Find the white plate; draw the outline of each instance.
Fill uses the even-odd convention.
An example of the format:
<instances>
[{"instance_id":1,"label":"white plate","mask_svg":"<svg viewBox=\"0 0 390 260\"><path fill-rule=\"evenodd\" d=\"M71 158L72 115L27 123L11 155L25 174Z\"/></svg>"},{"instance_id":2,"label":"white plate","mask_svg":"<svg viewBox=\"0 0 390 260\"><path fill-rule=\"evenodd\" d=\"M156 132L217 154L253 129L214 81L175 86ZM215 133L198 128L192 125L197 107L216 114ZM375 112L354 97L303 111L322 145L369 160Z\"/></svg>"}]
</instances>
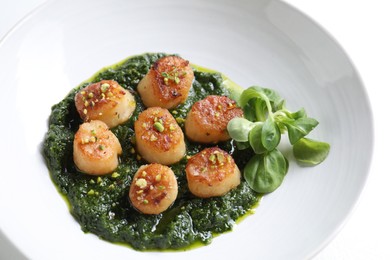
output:
<instances>
[{"instance_id":1,"label":"white plate","mask_svg":"<svg viewBox=\"0 0 390 260\"><path fill-rule=\"evenodd\" d=\"M367 178L373 145L372 117L365 91L354 68L346 55L332 38L308 18L286 4L276 0L248 1L191 1L169 0L126 1L122 0L107 1L99 0L71 1L60 0L48 2L29 16L7 36L0 45L0 67L2 126L1 135L0 228L0 257L20 253L31 259L146 259L152 256L161 259L206 259L223 256L227 259L299 259L312 257L330 241L341 227L354 206ZM259 85L275 89L288 100L287 106L294 110L304 106L309 115L319 120L320 124L310 136L328 142L332 145L330 156L324 163L314 168L302 168L293 163L283 184L277 191L265 197L255 213L236 226L234 231L217 237L210 245L186 252L172 253L155 253L139 252L103 241L90 234L84 234L69 213L67 206L52 183L40 152L40 146L47 128L47 121L51 105L61 100L69 90L101 68L116 62L130 55L156 51L178 53L191 62L221 71L242 86Z\"/></svg>"}]
</instances>

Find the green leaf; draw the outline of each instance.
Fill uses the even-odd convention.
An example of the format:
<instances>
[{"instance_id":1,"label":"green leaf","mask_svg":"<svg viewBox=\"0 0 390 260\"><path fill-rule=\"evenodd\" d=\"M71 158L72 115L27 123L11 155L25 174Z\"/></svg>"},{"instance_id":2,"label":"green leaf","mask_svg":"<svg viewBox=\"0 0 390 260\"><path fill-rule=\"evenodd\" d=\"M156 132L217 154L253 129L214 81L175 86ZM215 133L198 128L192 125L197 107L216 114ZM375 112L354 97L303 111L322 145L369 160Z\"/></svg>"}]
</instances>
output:
<instances>
[{"instance_id":1,"label":"green leaf","mask_svg":"<svg viewBox=\"0 0 390 260\"><path fill-rule=\"evenodd\" d=\"M275 108L282 102L282 100L276 91L270 89L264 88L257 86L253 86L248 88L243 91L240 97L239 102L240 107L244 107L249 101L250 100L254 98L259 98L263 99L266 97L269 101L275 105L274 109Z\"/></svg>"},{"instance_id":2,"label":"green leaf","mask_svg":"<svg viewBox=\"0 0 390 260\"><path fill-rule=\"evenodd\" d=\"M265 122L262 128L261 137L261 142L264 147L269 151L270 151L276 148L279 143L281 138L281 134L279 128L275 122L270 118L268 118Z\"/></svg>"},{"instance_id":3,"label":"green leaf","mask_svg":"<svg viewBox=\"0 0 390 260\"><path fill-rule=\"evenodd\" d=\"M238 103L240 107L244 107L248 104L251 99L256 98L262 98L262 95L260 94L260 90L258 90L258 88L262 89L261 88L256 86L253 86L248 88L243 91L238 102Z\"/></svg>"},{"instance_id":4,"label":"green leaf","mask_svg":"<svg viewBox=\"0 0 390 260\"><path fill-rule=\"evenodd\" d=\"M327 157L329 153L330 149L330 145L326 142L322 142L307 138L303 138L296 142L293 146L293 153L298 163L304 166L314 166L319 164L324 161Z\"/></svg>"},{"instance_id":5,"label":"green leaf","mask_svg":"<svg viewBox=\"0 0 390 260\"><path fill-rule=\"evenodd\" d=\"M271 89L265 88L259 88L259 91L265 95L275 106L274 105L274 110L280 106L280 104L281 104L285 103L283 101L277 92Z\"/></svg>"},{"instance_id":6,"label":"green leaf","mask_svg":"<svg viewBox=\"0 0 390 260\"><path fill-rule=\"evenodd\" d=\"M228 129L229 133L234 140L238 150L242 150L251 148L255 154L246 165L244 169L244 177L247 181L252 189L258 192L265 193L272 192L282 183L283 179L289 168L289 161L276 149L279 144L281 139L281 135L287 132L290 142L293 146L295 156L300 164L310 165L314 165L324 160L329 150L326 143L316 143L305 138L318 124L317 120L307 117L306 111L303 108L293 113L287 109L285 100L280 97L276 91L258 86L252 86L242 92L237 102L243 110L245 119L233 119L228 125Z\"/></svg>"},{"instance_id":7,"label":"green leaf","mask_svg":"<svg viewBox=\"0 0 390 260\"><path fill-rule=\"evenodd\" d=\"M243 107L244 117L250 121L255 122L257 121L256 112L255 106L256 107L255 103L258 101L257 98L256 99L252 99Z\"/></svg>"},{"instance_id":8,"label":"green leaf","mask_svg":"<svg viewBox=\"0 0 390 260\"><path fill-rule=\"evenodd\" d=\"M291 119L285 119L280 123L283 123L286 127L288 131L288 133L289 139L291 144L294 144L303 137L307 135L309 133L318 125L318 121L312 118L311 118L305 117L307 118L298 118L297 120Z\"/></svg>"},{"instance_id":9,"label":"green leaf","mask_svg":"<svg viewBox=\"0 0 390 260\"><path fill-rule=\"evenodd\" d=\"M261 154L263 153L268 150L263 146L262 141L262 131L263 125L256 125L249 133L249 143L252 148L256 154Z\"/></svg>"},{"instance_id":10,"label":"green leaf","mask_svg":"<svg viewBox=\"0 0 390 260\"><path fill-rule=\"evenodd\" d=\"M251 130L256 124L244 118L238 117L236 117L229 121L227 128L230 137L236 141L241 142L247 142L249 133Z\"/></svg>"},{"instance_id":11,"label":"green leaf","mask_svg":"<svg viewBox=\"0 0 390 260\"><path fill-rule=\"evenodd\" d=\"M254 110L253 107L248 104L244 107L243 108L244 118L245 118L250 121L253 122L257 121L256 118L255 108Z\"/></svg>"},{"instance_id":12,"label":"green leaf","mask_svg":"<svg viewBox=\"0 0 390 260\"><path fill-rule=\"evenodd\" d=\"M275 110L275 111L282 110L286 110L285 105L286 107L286 101L284 99L280 99L279 103L276 103Z\"/></svg>"},{"instance_id":13,"label":"green leaf","mask_svg":"<svg viewBox=\"0 0 390 260\"><path fill-rule=\"evenodd\" d=\"M290 113L289 116L291 118L297 120L295 119L303 118L307 118L307 115L305 109L301 108L301 109L293 113Z\"/></svg>"},{"instance_id":14,"label":"green leaf","mask_svg":"<svg viewBox=\"0 0 390 260\"><path fill-rule=\"evenodd\" d=\"M255 113L256 122L257 121L264 122L266 119L269 113L268 114L267 102L266 100L259 98L254 99L250 100L250 104L253 101L254 104L253 109Z\"/></svg>"},{"instance_id":15,"label":"green leaf","mask_svg":"<svg viewBox=\"0 0 390 260\"><path fill-rule=\"evenodd\" d=\"M285 158L279 150L276 149L272 151L261 155L254 155L244 168L244 177L250 187L255 191L259 193L268 193L272 192L280 186L286 174L288 169L288 165Z\"/></svg>"}]
</instances>

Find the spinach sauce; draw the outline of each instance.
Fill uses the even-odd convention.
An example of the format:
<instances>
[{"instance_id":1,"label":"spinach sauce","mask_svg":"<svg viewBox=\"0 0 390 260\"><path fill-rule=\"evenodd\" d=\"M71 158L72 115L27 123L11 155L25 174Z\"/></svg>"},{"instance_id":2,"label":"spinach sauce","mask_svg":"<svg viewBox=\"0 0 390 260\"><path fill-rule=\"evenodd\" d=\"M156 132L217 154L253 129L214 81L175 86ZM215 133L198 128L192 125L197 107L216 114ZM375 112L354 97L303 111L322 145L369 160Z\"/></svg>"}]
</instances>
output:
<instances>
[{"instance_id":1,"label":"spinach sauce","mask_svg":"<svg viewBox=\"0 0 390 260\"><path fill-rule=\"evenodd\" d=\"M132 207L128 198L129 187L133 176L140 166L147 163L137 156L134 141L134 123L141 111L145 109L136 90L137 84L144 76L155 61L165 55L161 53L149 53L131 57L113 66L103 69L86 82L74 89L59 103L53 106L49 121L49 128L43 144L43 152L53 181L69 203L70 212L79 223L84 232L91 232L108 241L129 245L135 249L140 250L173 249L184 248L196 244L207 244L211 242L213 235L231 230L236 220L250 211L258 203L260 196L249 188L244 179L238 187L222 197L203 199L197 198L189 192L185 175L186 157L171 167L177 177L179 191L176 201L167 211L157 215L148 215L142 214ZM75 108L74 97L79 90L92 82L97 82L106 79L114 79L123 87L129 90L135 97L137 104L134 114L127 122L112 129L113 133L118 137L123 149L123 153L120 157L120 163L116 171L120 176L110 174L98 177L85 174L78 171L73 161L73 139L75 133L82 122ZM188 98L185 103L170 111L175 118L185 119L188 111L195 102L209 95L230 95L224 86L222 74L194 67L195 79ZM244 151L237 152L232 141L217 144L232 155L241 170L245 164L246 158L252 157ZM186 141L188 156L194 155L207 146Z\"/></svg>"}]
</instances>

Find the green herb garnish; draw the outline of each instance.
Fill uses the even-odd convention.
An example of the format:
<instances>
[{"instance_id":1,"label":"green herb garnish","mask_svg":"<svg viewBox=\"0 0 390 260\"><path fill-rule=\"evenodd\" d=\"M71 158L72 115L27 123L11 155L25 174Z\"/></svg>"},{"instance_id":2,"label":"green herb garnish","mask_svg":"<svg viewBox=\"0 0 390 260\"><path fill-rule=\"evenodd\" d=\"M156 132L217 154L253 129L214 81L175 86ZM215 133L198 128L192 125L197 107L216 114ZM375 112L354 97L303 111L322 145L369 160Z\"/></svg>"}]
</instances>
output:
<instances>
[{"instance_id":1,"label":"green herb garnish","mask_svg":"<svg viewBox=\"0 0 390 260\"><path fill-rule=\"evenodd\" d=\"M165 84L168 84L169 80L170 80L176 83L174 84L179 84L181 80L180 77L184 77L186 74L186 72L184 71L179 70L177 67L173 67L172 71L166 72L162 72L161 75L163 78Z\"/></svg>"},{"instance_id":2,"label":"green herb garnish","mask_svg":"<svg viewBox=\"0 0 390 260\"><path fill-rule=\"evenodd\" d=\"M296 112L292 112L286 109L284 101L275 90L253 86L243 91L238 101L239 106L244 110L244 118L235 118L230 121L227 128L230 136L236 141L238 149L242 150L251 148L255 154L246 165L244 169L244 177L252 189L260 193L267 193L272 192L280 186L288 170L288 160L277 148L280 142L282 133L287 132L289 140L293 148L293 155L299 164L307 166L314 166L325 160L331 147L328 143L316 141L305 137L318 125L318 121L307 116L303 108Z\"/></svg>"}]
</instances>

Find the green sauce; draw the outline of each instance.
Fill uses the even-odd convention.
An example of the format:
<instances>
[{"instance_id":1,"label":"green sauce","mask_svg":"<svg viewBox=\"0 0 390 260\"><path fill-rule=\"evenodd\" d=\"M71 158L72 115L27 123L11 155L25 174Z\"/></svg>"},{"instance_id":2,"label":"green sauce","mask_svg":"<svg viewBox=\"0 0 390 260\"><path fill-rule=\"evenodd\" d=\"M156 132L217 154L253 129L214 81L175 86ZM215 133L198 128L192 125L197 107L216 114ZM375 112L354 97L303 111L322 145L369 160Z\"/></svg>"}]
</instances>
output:
<instances>
[{"instance_id":1,"label":"green sauce","mask_svg":"<svg viewBox=\"0 0 390 260\"><path fill-rule=\"evenodd\" d=\"M179 194L174 204L166 211L158 215L145 215L140 213L131 206L128 199L129 187L133 176L139 167L147 162L138 159L134 151L135 147L132 141L134 135L133 126L140 112L145 109L136 90L137 84L144 76L154 62L166 54L158 53L149 53L129 58L100 71L87 81L74 89L59 103L53 106L49 121L49 129L46 134L43 146L43 153L53 181L69 203L70 212L80 224L83 231L93 233L105 240L120 244L129 245L136 250L184 249L194 245L210 243L214 235L231 230L236 220L248 213L259 203L260 196L249 188L244 179L239 186L224 196L215 198L201 199L194 196L188 190L184 169L187 162L185 158L171 167L176 174L179 188ZM90 83L99 81L105 79L114 79L123 87L129 90L136 97L137 107L133 115L127 122L112 129L113 133L117 136L121 143L123 150L117 172L119 176L114 178L111 174L99 177L87 175L78 171L73 162L73 152L72 148L74 135L82 122L75 108L74 97L79 90ZM217 72L194 66L195 79L187 101L171 111L174 117L186 118L186 114L195 102L209 95L233 95L241 89L226 77ZM217 145L232 154L239 168L243 169L247 159L251 157L250 151L243 151L237 152L233 141L223 142ZM187 147L187 155L194 155L207 146L186 141Z\"/></svg>"}]
</instances>

